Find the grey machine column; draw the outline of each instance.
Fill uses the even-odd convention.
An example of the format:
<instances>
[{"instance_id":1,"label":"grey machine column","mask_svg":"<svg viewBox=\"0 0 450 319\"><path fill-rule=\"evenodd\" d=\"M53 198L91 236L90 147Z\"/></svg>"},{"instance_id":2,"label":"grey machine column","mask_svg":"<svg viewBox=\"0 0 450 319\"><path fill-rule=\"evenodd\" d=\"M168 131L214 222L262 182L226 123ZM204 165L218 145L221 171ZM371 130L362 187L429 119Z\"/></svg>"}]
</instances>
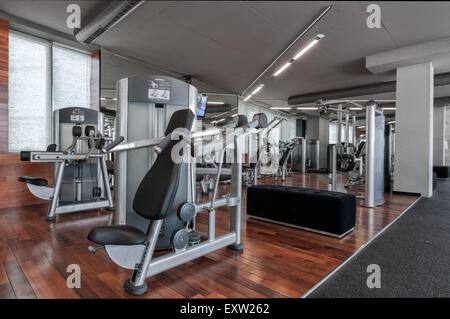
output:
<instances>
[{"instance_id":1,"label":"grey machine column","mask_svg":"<svg viewBox=\"0 0 450 319\"><path fill-rule=\"evenodd\" d=\"M345 131L344 138L345 146L347 147L349 143L349 133L350 129L349 122L349 114L347 111L345 114Z\"/></svg>"},{"instance_id":2,"label":"grey machine column","mask_svg":"<svg viewBox=\"0 0 450 319\"><path fill-rule=\"evenodd\" d=\"M373 101L369 101L366 107L366 147L365 180L365 206L373 208L384 203L384 178L385 174L384 169L384 117L381 112L377 108L377 104Z\"/></svg>"},{"instance_id":3,"label":"grey machine column","mask_svg":"<svg viewBox=\"0 0 450 319\"><path fill-rule=\"evenodd\" d=\"M236 239L234 243L228 247L237 250L243 250L243 245L241 242L241 209L242 187L242 157L241 153L239 137L235 137L234 142L234 161L232 165L232 174L231 195L232 197L239 198L238 202L230 208L230 231L236 233Z\"/></svg>"},{"instance_id":4,"label":"grey machine column","mask_svg":"<svg viewBox=\"0 0 450 319\"><path fill-rule=\"evenodd\" d=\"M144 75L125 78L117 82L117 98L118 102L115 137L123 136L126 142L131 142L156 138L163 136L168 123L173 113L178 110L189 109L196 113L198 91L194 86L174 78L157 75ZM153 164L157 155L152 147L144 147L137 149L115 153L115 185L114 190L116 203L115 207L114 224L127 224L146 230L148 222L134 212L132 205L133 199L140 182ZM187 197L193 196L190 180L196 173L186 171L182 178L188 180L186 189Z\"/></svg>"}]
</instances>

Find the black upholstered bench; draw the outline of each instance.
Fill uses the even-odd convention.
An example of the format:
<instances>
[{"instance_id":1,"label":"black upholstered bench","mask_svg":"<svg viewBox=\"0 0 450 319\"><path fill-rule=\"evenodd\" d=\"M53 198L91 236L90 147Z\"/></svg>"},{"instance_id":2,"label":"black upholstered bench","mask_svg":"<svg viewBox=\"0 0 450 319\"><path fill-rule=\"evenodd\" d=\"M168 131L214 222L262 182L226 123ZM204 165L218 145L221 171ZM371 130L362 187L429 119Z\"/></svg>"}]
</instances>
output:
<instances>
[{"instance_id":1,"label":"black upholstered bench","mask_svg":"<svg viewBox=\"0 0 450 319\"><path fill-rule=\"evenodd\" d=\"M450 167L448 166L434 166L433 168L433 172L436 173L438 178L448 178L449 176L450 171Z\"/></svg>"},{"instance_id":2,"label":"black upholstered bench","mask_svg":"<svg viewBox=\"0 0 450 319\"><path fill-rule=\"evenodd\" d=\"M321 233L341 238L354 229L356 218L356 196L349 194L313 189L309 189L290 186L268 185L256 185L248 188L247 195L247 217L260 219L285 225Z\"/></svg>"}]
</instances>

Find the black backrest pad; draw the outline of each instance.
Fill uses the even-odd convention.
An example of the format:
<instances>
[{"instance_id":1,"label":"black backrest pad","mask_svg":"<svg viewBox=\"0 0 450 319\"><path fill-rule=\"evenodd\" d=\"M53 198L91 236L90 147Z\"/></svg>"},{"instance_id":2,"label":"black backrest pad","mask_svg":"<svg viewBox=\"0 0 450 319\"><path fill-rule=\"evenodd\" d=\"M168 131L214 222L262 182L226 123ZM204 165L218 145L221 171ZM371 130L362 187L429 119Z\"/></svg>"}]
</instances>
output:
<instances>
[{"instance_id":1,"label":"black backrest pad","mask_svg":"<svg viewBox=\"0 0 450 319\"><path fill-rule=\"evenodd\" d=\"M365 146L365 143L367 142L363 141L359 144L356 154L355 155L356 159L357 158L361 157L361 154Z\"/></svg>"},{"instance_id":2,"label":"black backrest pad","mask_svg":"<svg viewBox=\"0 0 450 319\"><path fill-rule=\"evenodd\" d=\"M185 128L189 130L190 131L192 127L195 117L195 115L188 109L183 109L185 110L181 110L174 112L170 119L169 123L165 131L165 135L172 133L175 129L180 128Z\"/></svg>"},{"instance_id":3,"label":"black backrest pad","mask_svg":"<svg viewBox=\"0 0 450 319\"><path fill-rule=\"evenodd\" d=\"M145 218L152 220L164 219L171 207L177 191L180 178L181 167L182 163L176 163L171 159L172 148L180 141L174 140L169 143L158 156L155 162L143 179L140 184L135 195L133 203L133 209L140 215ZM190 110L181 110L173 113L166 130L167 135L177 128L185 128L190 131L194 122L195 116Z\"/></svg>"}]
</instances>

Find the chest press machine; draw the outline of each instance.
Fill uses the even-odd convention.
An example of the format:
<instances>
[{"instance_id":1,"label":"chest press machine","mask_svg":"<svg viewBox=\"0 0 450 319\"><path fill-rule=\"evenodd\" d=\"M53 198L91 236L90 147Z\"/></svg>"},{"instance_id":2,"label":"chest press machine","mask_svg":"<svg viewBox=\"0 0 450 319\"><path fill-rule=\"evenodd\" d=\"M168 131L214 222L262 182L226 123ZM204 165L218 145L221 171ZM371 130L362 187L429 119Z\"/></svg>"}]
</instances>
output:
<instances>
[{"instance_id":1,"label":"chest press machine","mask_svg":"<svg viewBox=\"0 0 450 319\"><path fill-rule=\"evenodd\" d=\"M123 283L125 290L134 295L141 295L147 291L146 278L205 255L216 250L227 247L238 250L244 249L240 239L241 226L241 202L242 180L241 144L239 138L251 132L253 128L259 129L267 126L267 119L264 113L255 114L252 121L230 130L214 128L200 132L190 132L195 117L191 110L186 109L173 112L164 137L120 144L110 151L121 152L137 148L154 146L154 150L158 155L154 163L140 183L133 199L133 210L149 224L144 232L138 227L125 224L120 225L96 227L88 233L88 239L101 246L88 248L93 253L104 247L109 257L121 267L133 270L131 277ZM212 150L220 152L213 195L211 201L200 203L195 202L196 165L195 157L208 155ZM234 161L231 166L231 189L230 194L217 199L218 186L225 150L228 145L234 145ZM216 237L215 226L216 207L230 206L230 233ZM202 211L208 212L208 234L203 234L195 231L195 216ZM165 242L169 238L172 251L153 259L153 254L159 241ZM211 136L222 136L226 133L225 137L219 141L200 146L204 137ZM178 153L184 160L174 160L173 154Z\"/></svg>"}]
</instances>

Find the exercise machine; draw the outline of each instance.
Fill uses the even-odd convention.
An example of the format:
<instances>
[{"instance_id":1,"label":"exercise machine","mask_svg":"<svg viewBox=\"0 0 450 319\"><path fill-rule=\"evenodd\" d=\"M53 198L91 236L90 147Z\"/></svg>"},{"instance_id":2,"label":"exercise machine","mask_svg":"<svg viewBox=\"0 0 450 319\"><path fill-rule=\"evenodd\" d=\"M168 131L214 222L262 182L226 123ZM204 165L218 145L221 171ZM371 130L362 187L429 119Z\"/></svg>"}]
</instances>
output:
<instances>
[{"instance_id":1,"label":"exercise machine","mask_svg":"<svg viewBox=\"0 0 450 319\"><path fill-rule=\"evenodd\" d=\"M20 157L22 161L49 163L54 163L54 187L47 187L48 181L42 178L25 176L20 177L19 181L26 183L29 190L36 197L50 201L46 220L55 220L56 215L93 209L104 208L114 209L113 200L109 184L108 172L104 154L100 150L104 148L106 142L112 139L103 136L103 114L94 110L81 108L65 108L54 111L53 143L49 145L46 151L22 151Z\"/></svg>"},{"instance_id":2,"label":"exercise machine","mask_svg":"<svg viewBox=\"0 0 450 319\"><path fill-rule=\"evenodd\" d=\"M129 225L116 225L93 228L87 237L100 246L89 249L94 252L101 248L105 248L108 255L113 261L122 267L134 270L130 279L125 281L125 288L130 294L141 295L147 290L146 278L225 247L239 250L243 249L240 236L241 228L242 154L240 137L244 136L254 128L266 127L267 121L264 114L256 114L251 122L227 132L223 140L202 145L202 139L208 136L224 135L224 131L216 128L200 132L190 132L195 113L188 109L175 111L169 122L165 135L158 143L153 139L139 143L153 146L158 155L155 162L139 184L133 199L133 209L148 224L145 230ZM231 192L226 196L218 198L218 178L216 182L213 195L210 201L202 203L195 203L195 158L208 154L213 150L220 153L216 176L220 178L225 150L228 145L233 145L234 161L231 165ZM216 208L225 206L230 207L230 233L216 237L215 230ZM159 241L165 242L168 233L167 226L182 223L181 227L175 227L169 239L172 251L154 258L152 257ZM195 231L195 216L202 211L208 212L208 234L202 234ZM136 147L136 143L129 142L116 146L117 151L122 152ZM173 154L179 154L184 160L174 160ZM201 234L197 241L192 240L197 234Z\"/></svg>"}]
</instances>

